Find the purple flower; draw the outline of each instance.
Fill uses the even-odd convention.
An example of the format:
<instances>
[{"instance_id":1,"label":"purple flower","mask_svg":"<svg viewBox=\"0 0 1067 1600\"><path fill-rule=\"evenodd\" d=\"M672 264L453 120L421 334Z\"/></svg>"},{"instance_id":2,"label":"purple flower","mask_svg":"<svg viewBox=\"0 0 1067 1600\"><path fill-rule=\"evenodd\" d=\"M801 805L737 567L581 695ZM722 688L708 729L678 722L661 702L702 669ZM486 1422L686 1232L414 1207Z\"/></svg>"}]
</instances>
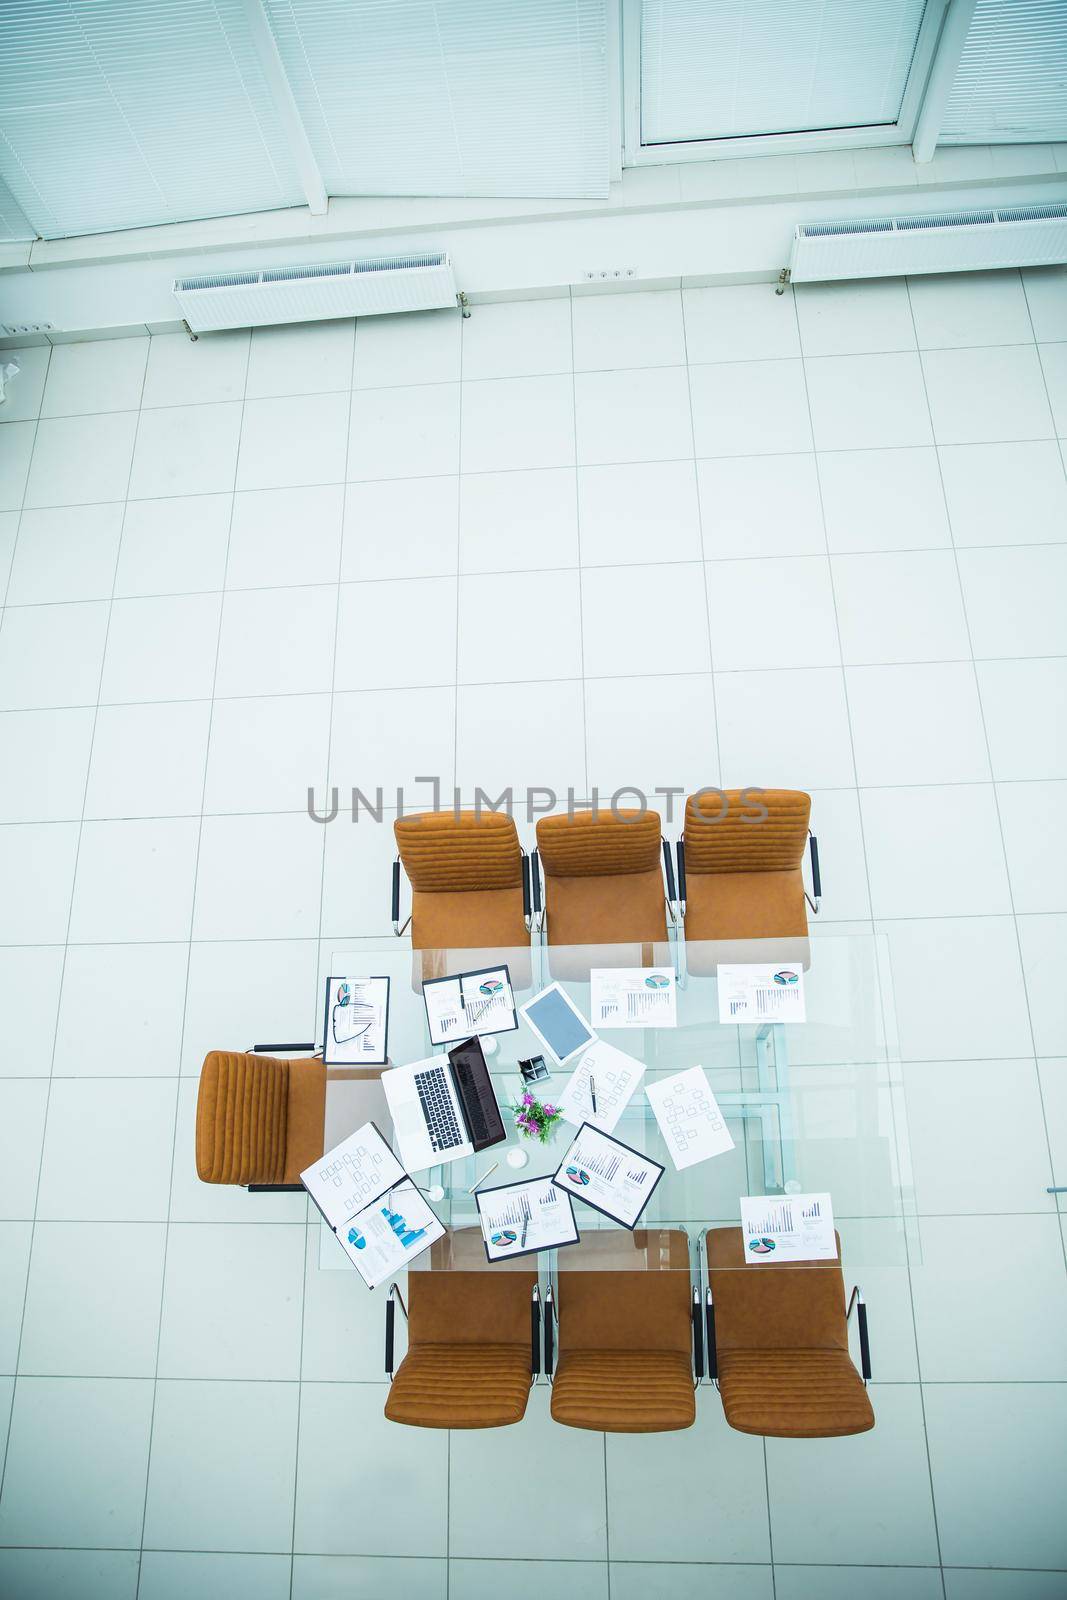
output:
<instances>
[{"instance_id":1,"label":"purple flower","mask_svg":"<svg viewBox=\"0 0 1067 1600\"><path fill-rule=\"evenodd\" d=\"M550 1104L546 1103L543 1107L544 1114L550 1118L557 1116L557 1108Z\"/></svg>"},{"instance_id":2,"label":"purple flower","mask_svg":"<svg viewBox=\"0 0 1067 1600\"><path fill-rule=\"evenodd\" d=\"M534 1103L534 1096L530 1092L524 1093L522 1102L524 1106L532 1106Z\"/></svg>"}]
</instances>

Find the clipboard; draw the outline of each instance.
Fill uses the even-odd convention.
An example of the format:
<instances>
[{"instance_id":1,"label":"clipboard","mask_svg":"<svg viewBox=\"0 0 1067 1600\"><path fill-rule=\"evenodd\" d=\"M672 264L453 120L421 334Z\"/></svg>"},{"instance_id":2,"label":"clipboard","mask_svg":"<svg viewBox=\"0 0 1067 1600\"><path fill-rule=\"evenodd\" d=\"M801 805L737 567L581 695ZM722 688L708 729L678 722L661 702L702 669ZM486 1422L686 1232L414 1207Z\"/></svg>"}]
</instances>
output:
<instances>
[{"instance_id":1,"label":"clipboard","mask_svg":"<svg viewBox=\"0 0 1067 1600\"><path fill-rule=\"evenodd\" d=\"M469 969L459 973L421 981L430 1043L435 1046L455 1043L473 1035L502 1033L516 1030L519 1024L509 966L503 963L479 969ZM501 973L510 997L509 1019L488 1027L480 1021L477 1008L471 1004L464 992L464 984L479 978L487 982L498 978ZM442 985L454 985L457 989L456 1027L454 1032L444 1032L436 1028L426 991L440 991ZM486 996L486 1006L492 1002L492 996Z\"/></svg>"},{"instance_id":2,"label":"clipboard","mask_svg":"<svg viewBox=\"0 0 1067 1600\"><path fill-rule=\"evenodd\" d=\"M326 980L326 989L323 1028L323 1061L326 1066L380 1066L388 1064L388 1033L391 986L389 976L329 975ZM351 985L372 984L385 986L379 1038L375 1036L376 1015L365 1016L366 1005L352 994Z\"/></svg>"},{"instance_id":3,"label":"clipboard","mask_svg":"<svg viewBox=\"0 0 1067 1600\"><path fill-rule=\"evenodd\" d=\"M405 1267L447 1231L374 1123L368 1122L301 1173L301 1180L321 1216L371 1291Z\"/></svg>"},{"instance_id":4,"label":"clipboard","mask_svg":"<svg viewBox=\"0 0 1067 1600\"><path fill-rule=\"evenodd\" d=\"M491 1264L524 1256L535 1255L545 1250L563 1248L579 1242L580 1236L575 1218L572 1197L566 1190L560 1190L550 1177L540 1176L494 1186L487 1186L476 1191L475 1196L487 1262ZM522 1246L521 1223L515 1225L513 1242L520 1247L514 1249L506 1246L495 1254L490 1249L490 1241L485 1238L482 1198L509 1190L518 1193L545 1185L556 1188L566 1202L570 1225L568 1234L526 1247ZM505 1223L500 1230L501 1234L511 1232L510 1226Z\"/></svg>"},{"instance_id":5,"label":"clipboard","mask_svg":"<svg viewBox=\"0 0 1067 1600\"><path fill-rule=\"evenodd\" d=\"M553 1183L629 1231L634 1231L666 1169L661 1163L597 1128L594 1124L585 1121L579 1129L552 1178ZM631 1220L589 1197L590 1186L596 1191L605 1182L609 1184L613 1178L598 1174L593 1162L580 1163L573 1159L573 1153L585 1135L612 1147L612 1151L604 1154L610 1155L615 1151L624 1153L619 1159L624 1161L626 1156L636 1157L643 1166L655 1171L655 1176L642 1198L640 1206ZM588 1169L585 1179L567 1183L565 1170L570 1167L579 1171ZM593 1177L600 1178L600 1184L592 1184Z\"/></svg>"}]
</instances>

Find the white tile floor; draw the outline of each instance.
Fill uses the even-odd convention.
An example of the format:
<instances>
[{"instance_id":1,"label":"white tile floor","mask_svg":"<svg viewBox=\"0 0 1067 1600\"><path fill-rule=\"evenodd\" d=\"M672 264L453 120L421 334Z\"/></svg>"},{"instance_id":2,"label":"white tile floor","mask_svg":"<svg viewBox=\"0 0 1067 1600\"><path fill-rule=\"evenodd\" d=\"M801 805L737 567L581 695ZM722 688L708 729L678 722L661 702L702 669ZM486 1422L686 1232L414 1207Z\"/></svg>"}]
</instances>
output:
<instances>
[{"instance_id":1,"label":"white tile floor","mask_svg":"<svg viewBox=\"0 0 1067 1600\"><path fill-rule=\"evenodd\" d=\"M173 336L28 350L0 422L0 945L5 1044L0 1069L0 1593L15 1600L167 1600L182 1595L318 1600L393 1592L419 1600L569 1592L587 1600L729 1595L744 1600L1052 1600L1067 1589L1062 1513L1067 1402L1063 1217L1045 1187L1067 1181L1067 882L1061 845L1067 772L1067 273L1057 270L806 288L778 299L768 285L536 301L408 317L202 338ZM388 827L314 826L303 813L307 785L394 789L430 772L463 788L777 783L812 790L825 872L825 921L877 921L890 940L923 1259L887 1261L883 1219L854 1220L847 1245L875 1285L876 1431L855 1441L763 1442L730 1432L710 1399L691 1433L646 1439L560 1434L536 1391L522 1429L448 1438L383 1423L378 1306L346 1274L320 1273L303 1200L209 1189L191 1165L196 1076L205 1047L314 1029L320 940L388 934ZM324 1468L340 1421L376 1460L374 1479ZM484 1517L486 1486L509 1483L519 1519Z\"/></svg>"}]
</instances>

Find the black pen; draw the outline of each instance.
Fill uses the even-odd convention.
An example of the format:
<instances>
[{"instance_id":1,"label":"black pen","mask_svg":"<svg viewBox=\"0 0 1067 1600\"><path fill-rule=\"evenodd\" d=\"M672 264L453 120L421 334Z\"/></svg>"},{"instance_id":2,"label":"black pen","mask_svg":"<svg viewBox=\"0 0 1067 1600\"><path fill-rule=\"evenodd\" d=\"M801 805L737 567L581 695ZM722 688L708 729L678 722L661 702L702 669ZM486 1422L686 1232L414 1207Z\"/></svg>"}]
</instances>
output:
<instances>
[{"instance_id":1,"label":"black pen","mask_svg":"<svg viewBox=\"0 0 1067 1600\"><path fill-rule=\"evenodd\" d=\"M591 1073L589 1079L589 1089L593 1114L597 1115L597 1107L595 1085L595 1081Z\"/></svg>"}]
</instances>

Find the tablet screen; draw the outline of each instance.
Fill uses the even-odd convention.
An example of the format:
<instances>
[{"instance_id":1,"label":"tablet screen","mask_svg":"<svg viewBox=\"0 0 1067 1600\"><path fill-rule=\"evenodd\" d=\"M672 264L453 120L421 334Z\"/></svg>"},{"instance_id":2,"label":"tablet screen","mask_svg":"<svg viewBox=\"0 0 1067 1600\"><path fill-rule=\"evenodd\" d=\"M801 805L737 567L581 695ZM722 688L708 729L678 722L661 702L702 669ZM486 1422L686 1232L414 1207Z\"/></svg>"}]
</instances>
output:
<instances>
[{"instance_id":1,"label":"tablet screen","mask_svg":"<svg viewBox=\"0 0 1067 1600\"><path fill-rule=\"evenodd\" d=\"M522 1009L561 1062L595 1039L595 1035L558 989L550 988Z\"/></svg>"}]
</instances>

